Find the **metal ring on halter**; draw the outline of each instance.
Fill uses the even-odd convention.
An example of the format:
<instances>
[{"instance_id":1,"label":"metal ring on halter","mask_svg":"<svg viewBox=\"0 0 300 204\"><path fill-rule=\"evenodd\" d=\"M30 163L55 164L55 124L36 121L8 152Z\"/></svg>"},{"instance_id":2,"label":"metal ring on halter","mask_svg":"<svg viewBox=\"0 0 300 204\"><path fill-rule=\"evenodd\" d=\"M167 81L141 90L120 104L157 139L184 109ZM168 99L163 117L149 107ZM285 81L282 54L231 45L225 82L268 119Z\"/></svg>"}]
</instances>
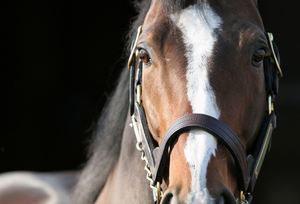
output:
<instances>
[{"instance_id":1,"label":"metal ring on halter","mask_svg":"<svg viewBox=\"0 0 300 204\"><path fill-rule=\"evenodd\" d=\"M137 142L136 145L136 149L141 152L143 151L142 144L141 142Z\"/></svg>"}]
</instances>

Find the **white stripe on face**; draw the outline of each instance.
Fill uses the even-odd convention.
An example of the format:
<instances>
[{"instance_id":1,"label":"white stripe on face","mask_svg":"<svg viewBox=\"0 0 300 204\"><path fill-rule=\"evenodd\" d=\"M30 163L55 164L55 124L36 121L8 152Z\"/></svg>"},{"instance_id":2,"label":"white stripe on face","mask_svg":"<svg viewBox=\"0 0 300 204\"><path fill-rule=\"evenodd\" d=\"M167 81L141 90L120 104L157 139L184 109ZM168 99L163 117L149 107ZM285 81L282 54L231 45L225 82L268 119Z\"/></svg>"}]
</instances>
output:
<instances>
[{"instance_id":1,"label":"white stripe on face","mask_svg":"<svg viewBox=\"0 0 300 204\"><path fill-rule=\"evenodd\" d=\"M217 39L214 31L220 30L222 20L212 9L208 4L203 3L202 8L196 5L190 6L178 13L171 15L173 21L182 32L182 37L186 47L187 69L186 75L187 81L188 98L192 106L193 113L200 113L209 115L218 119L220 115L220 111L217 106L216 99L208 78L208 61L211 57L214 45ZM191 130L187 139L187 143L184 152L190 167L192 179L191 190L186 201L187 204L194 203L212 203L212 199L207 191L206 182L206 177L207 167L211 157L213 154L215 157L215 151L217 147L217 140L211 135L204 131L198 130Z\"/></svg>"}]
</instances>

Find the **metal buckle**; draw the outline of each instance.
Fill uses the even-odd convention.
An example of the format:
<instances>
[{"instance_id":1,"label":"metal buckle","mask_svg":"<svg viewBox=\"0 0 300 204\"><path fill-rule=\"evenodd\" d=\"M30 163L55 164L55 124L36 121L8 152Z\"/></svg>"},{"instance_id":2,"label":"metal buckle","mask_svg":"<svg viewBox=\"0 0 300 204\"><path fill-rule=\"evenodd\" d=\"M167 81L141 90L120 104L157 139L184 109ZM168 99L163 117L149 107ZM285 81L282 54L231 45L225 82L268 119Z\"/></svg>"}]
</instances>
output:
<instances>
[{"instance_id":1,"label":"metal buckle","mask_svg":"<svg viewBox=\"0 0 300 204\"><path fill-rule=\"evenodd\" d=\"M129 57L128 64L128 69L130 69L130 65L132 61L133 55L134 57L135 49L136 49L139 36L142 30L142 26L139 26L137 31L137 35L135 39L135 41L132 48L131 53Z\"/></svg>"},{"instance_id":2,"label":"metal buckle","mask_svg":"<svg viewBox=\"0 0 300 204\"><path fill-rule=\"evenodd\" d=\"M157 182L156 191L156 197L157 199L156 204L160 204L161 200L161 195L162 195L160 182Z\"/></svg>"},{"instance_id":3,"label":"metal buckle","mask_svg":"<svg viewBox=\"0 0 300 204\"><path fill-rule=\"evenodd\" d=\"M139 85L141 84L137 85L136 89L137 87L137 102L140 106L141 102L141 85Z\"/></svg>"},{"instance_id":4,"label":"metal buckle","mask_svg":"<svg viewBox=\"0 0 300 204\"><path fill-rule=\"evenodd\" d=\"M142 142L140 134L141 134L140 131L139 127L138 126L137 121L134 115L132 117L132 123L130 123L130 127L132 127L134 131L136 138L137 142L137 146L136 146L139 151L143 150L142 149L140 146L140 145Z\"/></svg>"},{"instance_id":5,"label":"metal buckle","mask_svg":"<svg viewBox=\"0 0 300 204\"><path fill-rule=\"evenodd\" d=\"M267 32L269 42L272 52L277 68L279 72L279 76L282 77L283 75L282 71L279 64L278 60L273 47L273 43L272 43L274 39L273 34L268 32L268 34Z\"/></svg>"},{"instance_id":6,"label":"metal buckle","mask_svg":"<svg viewBox=\"0 0 300 204\"><path fill-rule=\"evenodd\" d=\"M240 191L240 193L239 197L237 201L238 204L248 204L248 202L245 198L244 193L243 195L243 191Z\"/></svg>"},{"instance_id":7,"label":"metal buckle","mask_svg":"<svg viewBox=\"0 0 300 204\"><path fill-rule=\"evenodd\" d=\"M268 100L268 111L270 116L272 112L273 110L274 112L274 106L272 102L272 97L273 96L269 95Z\"/></svg>"}]
</instances>

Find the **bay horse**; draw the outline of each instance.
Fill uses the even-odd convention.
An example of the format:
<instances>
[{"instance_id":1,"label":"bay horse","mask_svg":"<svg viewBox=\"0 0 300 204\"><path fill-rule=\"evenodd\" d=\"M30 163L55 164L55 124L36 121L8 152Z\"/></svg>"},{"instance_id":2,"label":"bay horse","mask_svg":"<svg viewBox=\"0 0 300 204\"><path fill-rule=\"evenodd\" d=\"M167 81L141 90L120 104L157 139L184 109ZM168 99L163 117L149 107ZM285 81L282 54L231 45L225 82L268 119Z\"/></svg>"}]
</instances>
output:
<instances>
[{"instance_id":1,"label":"bay horse","mask_svg":"<svg viewBox=\"0 0 300 204\"><path fill-rule=\"evenodd\" d=\"M273 103L278 91L278 81L282 74L279 64L279 54L271 33L265 31L257 6L257 0L222 0L144 0L135 3L139 13L129 32L128 49L129 56L128 65L121 73L117 87L103 111L95 130L89 152L90 157L78 180L78 172L71 172L48 174L27 173L19 172L0 175L0 203L37 203L56 204L61 203L84 204L124 203L189 204L228 204L235 203L242 204L251 203L253 190L266 153L270 146L271 135L276 126L276 120Z\"/></svg>"},{"instance_id":2,"label":"bay horse","mask_svg":"<svg viewBox=\"0 0 300 204\"><path fill-rule=\"evenodd\" d=\"M80 177L72 199L72 203L148 203L177 204L181 203L194 204L251 203L253 190L266 152L269 147L272 132L276 126L276 118L273 103L278 90L278 78L283 75L279 65L279 54L271 33L265 31L257 6L257 0L238 1L234 0L185 0L145 0L135 4L139 12L129 34L129 53L128 67L122 71L118 85L98 123L90 150L90 158Z\"/></svg>"}]
</instances>

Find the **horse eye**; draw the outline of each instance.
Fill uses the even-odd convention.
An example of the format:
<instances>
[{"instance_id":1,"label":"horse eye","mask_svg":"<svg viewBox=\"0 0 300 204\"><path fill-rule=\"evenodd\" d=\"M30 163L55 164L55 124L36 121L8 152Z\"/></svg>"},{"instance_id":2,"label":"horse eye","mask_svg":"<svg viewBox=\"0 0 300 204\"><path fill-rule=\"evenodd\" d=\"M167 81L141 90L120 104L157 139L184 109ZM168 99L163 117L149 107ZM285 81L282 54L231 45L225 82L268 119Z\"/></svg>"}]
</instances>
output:
<instances>
[{"instance_id":1,"label":"horse eye","mask_svg":"<svg viewBox=\"0 0 300 204\"><path fill-rule=\"evenodd\" d=\"M259 66L264 58L264 57L266 53L264 49L259 49L253 54L252 58L252 62L253 62L255 66Z\"/></svg>"},{"instance_id":2,"label":"horse eye","mask_svg":"<svg viewBox=\"0 0 300 204\"><path fill-rule=\"evenodd\" d=\"M151 58L150 57L147 51L143 49L140 49L139 53L139 57L142 62L145 63L149 63Z\"/></svg>"}]
</instances>

